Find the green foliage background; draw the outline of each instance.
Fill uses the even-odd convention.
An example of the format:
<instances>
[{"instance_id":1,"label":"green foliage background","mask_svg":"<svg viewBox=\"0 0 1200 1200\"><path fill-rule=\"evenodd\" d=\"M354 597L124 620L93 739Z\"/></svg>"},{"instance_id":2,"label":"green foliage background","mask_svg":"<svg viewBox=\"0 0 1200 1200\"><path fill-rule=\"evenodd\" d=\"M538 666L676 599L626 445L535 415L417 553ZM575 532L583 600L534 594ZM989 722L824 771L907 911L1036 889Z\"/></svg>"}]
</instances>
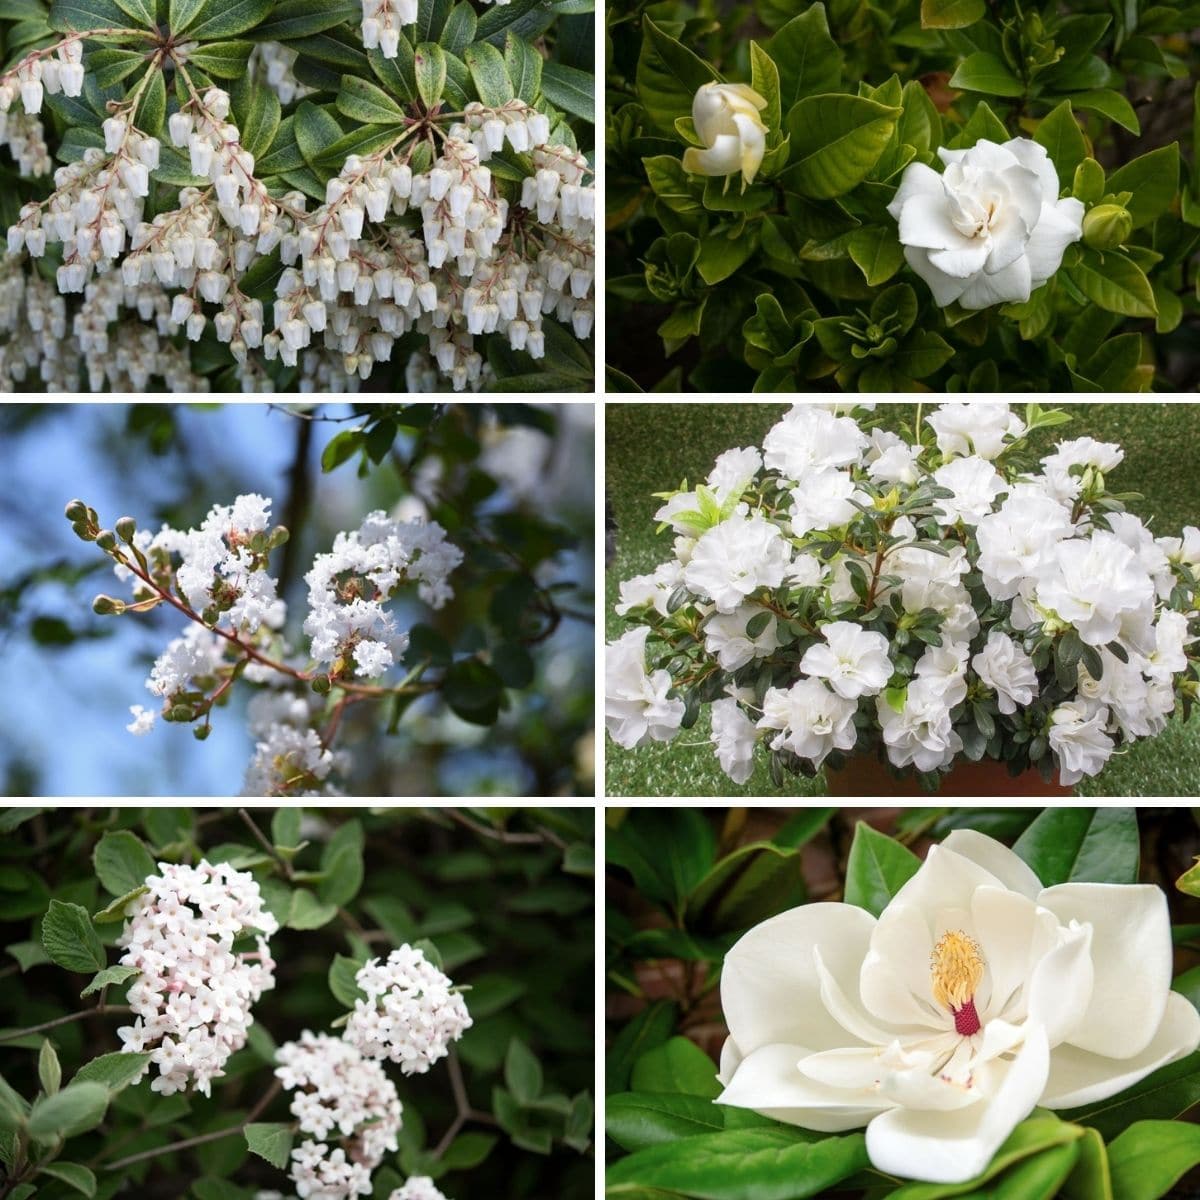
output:
<instances>
[{"instance_id":1,"label":"green foliage background","mask_svg":"<svg viewBox=\"0 0 1200 1200\"><path fill-rule=\"evenodd\" d=\"M250 1200L258 1187L290 1191L284 1173L250 1152L241 1133L106 1172L105 1163L238 1124L269 1088L274 1047L308 1029L322 1033L349 1006L337 997L347 960L385 954L403 941L432 943L455 983L471 986L465 997L475 1023L456 1046L473 1115L438 1160L431 1154L456 1117L447 1060L411 1079L384 1063L404 1103L401 1149L375 1170L373 1196L384 1199L410 1174L434 1174L446 1195L581 1200L592 1196L593 966L592 808L510 810L364 809L304 810L249 810L266 848L235 809L7 809L0 817L0 929L6 949L0 975L0 1196L63 1200L83 1194L47 1171L32 1175L33 1192L6 1176L15 1152L14 1112L37 1096L44 1039L56 1050L64 1089L84 1063L120 1048L114 1031L129 1015L102 1014L13 1040L6 1033L96 1006L100 997L79 998L89 975L50 962L42 943L46 912L55 900L95 914L111 902L125 863L143 861L129 840L136 837L156 860L233 862L259 879L267 905L284 926L271 940L277 984L255 1005L249 1045L230 1060L210 1099L190 1094L163 1098L149 1089L151 1076L104 1099L101 1119L59 1145L34 1143L45 1162L78 1164L94 1175L96 1198L139 1195L149 1200ZM70 956L98 935L109 964L122 924L87 922L65 953ZM289 1122L285 1098L276 1097L256 1122ZM107 1003L122 1003L123 985L108 987Z\"/></svg>"},{"instance_id":2,"label":"green foliage background","mask_svg":"<svg viewBox=\"0 0 1200 1200\"><path fill-rule=\"evenodd\" d=\"M797 1200L826 1196L857 1200L1139 1200L1191 1194L1172 1186L1200 1161L1200 1126L1178 1119L1200 1100L1200 1052L1193 1053L1112 1098L1066 1113L1038 1110L1018 1127L982 1176L960 1185L907 1184L870 1168L861 1130L832 1136L784 1125L744 1109L716 1107L716 1061L726 1034L718 993L723 956L747 928L803 902L845 901L878 914L916 869L928 846L958 828L976 829L1011 845L1047 886L1060 882L1153 883L1166 889L1176 950L1174 989L1195 1003L1200 999L1197 887L1182 896L1173 885L1200 851L1200 830L1190 809L903 809L613 809L606 812L606 965L608 982L606 1067L607 1195L610 1200Z\"/></svg>"},{"instance_id":3,"label":"green foliage background","mask_svg":"<svg viewBox=\"0 0 1200 1200\"><path fill-rule=\"evenodd\" d=\"M656 536L653 514L661 504L651 494L704 478L717 455L730 447L757 445L788 407L764 401L744 404L698 404L609 403L606 412L606 487L615 529L615 551L606 568L605 639L616 639L628 626L613 611L621 581L649 571L672 555L670 531ZM1127 456L1113 476L1114 486L1143 494L1144 498L1129 505L1159 535L1178 535L1184 525L1200 523L1200 494L1196 488L1194 462L1200 439L1200 404L1127 403L1062 405L1073 418L1069 425L1036 433L1031 441L1038 456L1049 452L1055 442L1085 435L1122 444ZM672 743L654 743L629 752L606 739L606 787L609 795L755 796L779 793L763 760L745 785L736 785L720 770L710 743L707 712ZM1185 723L1176 716L1159 738L1143 740L1113 759L1100 775L1077 785L1077 795L1200 795L1200 718ZM823 781L784 775L784 795L823 795ZM887 422L914 415L913 403L884 402L879 409Z\"/></svg>"}]
</instances>

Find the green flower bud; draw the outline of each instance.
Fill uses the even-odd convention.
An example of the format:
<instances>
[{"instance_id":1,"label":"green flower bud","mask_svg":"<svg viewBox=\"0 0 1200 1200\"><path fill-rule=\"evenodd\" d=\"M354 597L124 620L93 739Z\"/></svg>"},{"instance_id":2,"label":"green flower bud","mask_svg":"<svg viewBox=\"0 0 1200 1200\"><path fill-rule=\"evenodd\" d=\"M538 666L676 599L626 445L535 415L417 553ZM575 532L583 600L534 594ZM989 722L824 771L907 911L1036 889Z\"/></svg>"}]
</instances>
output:
<instances>
[{"instance_id":1,"label":"green flower bud","mask_svg":"<svg viewBox=\"0 0 1200 1200\"><path fill-rule=\"evenodd\" d=\"M126 543L132 544L133 538L137 528L135 519L129 516L125 516L118 519L115 525L115 530L118 536Z\"/></svg>"},{"instance_id":2,"label":"green flower bud","mask_svg":"<svg viewBox=\"0 0 1200 1200\"><path fill-rule=\"evenodd\" d=\"M322 675L313 679L311 683L312 690L317 694L322 695L329 693L331 689L331 684L328 676Z\"/></svg>"},{"instance_id":3,"label":"green flower bud","mask_svg":"<svg viewBox=\"0 0 1200 1200\"><path fill-rule=\"evenodd\" d=\"M109 551L115 549L117 542L117 538L114 532L110 530L102 530L95 536L95 541L98 547L105 551Z\"/></svg>"},{"instance_id":4,"label":"green flower bud","mask_svg":"<svg viewBox=\"0 0 1200 1200\"><path fill-rule=\"evenodd\" d=\"M89 542L94 541L94 536L89 525L83 520L73 522L72 526L73 532L82 540Z\"/></svg>"},{"instance_id":5,"label":"green flower bud","mask_svg":"<svg viewBox=\"0 0 1200 1200\"><path fill-rule=\"evenodd\" d=\"M88 509L82 500L74 499L68 503L65 509L65 515L67 519L73 522L81 522L86 520Z\"/></svg>"},{"instance_id":6,"label":"green flower bud","mask_svg":"<svg viewBox=\"0 0 1200 1200\"><path fill-rule=\"evenodd\" d=\"M1105 171L1095 159L1085 158L1077 167L1075 172L1072 191L1074 196L1087 204L1095 203L1101 199L1104 193L1105 181Z\"/></svg>"},{"instance_id":7,"label":"green flower bud","mask_svg":"<svg viewBox=\"0 0 1200 1200\"><path fill-rule=\"evenodd\" d=\"M265 532L256 532L251 537L249 543L250 549L256 553L262 553L267 549L268 541L267 536Z\"/></svg>"},{"instance_id":8,"label":"green flower bud","mask_svg":"<svg viewBox=\"0 0 1200 1200\"><path fill-rule=\"evenodd\" d=\"M211 725L198 725L193 728L193 735L199 742L207 739L211 731Z\"/></svg>"},{"instance_id":9,"label":"green flower bud","mask_svg":"<svg viewBox=\"0 0 1200 1200\"><path fill-rule=\"evenodd\" d=\"M1132 232L1132 217L1126 209L1116 204L1102 204L1092 209L1085 215L1082 226L1083 240L1090 246L1099 250L1113 249L1123 244Z\"/></svg>"},{"instance_id":10,"label":"green flower bud","mask_svg":"<svg viewBox=\"0 0 1200 1200\"><path fill-rule=\"evenodd\" d=\"M268 541L267 546L269 550L275 549L287 542L290 535L286 527L280 526L276 526L271 530Z\"/></svg>"},{"instance_id":11,"label":"green flower bud","mask_svg":"<svg viewBox=\"0 0 1200 1200\"><path fill-rule=\"evenodd\" d=\"M101 593L95 597L92 604L93 611L98 615L122 615L126 608L125 602Z\"/></svg>"},{"instance_id":12,"label":"green flower bud","mask_svg":"<svg viewBox=\"0 0 1200 1200\"><path fill-rule=\"evenodd\" d=\"M180 722L188 722L194 719L195 715L193 708L189 705L185 704L174 704L164 715L165 719L169 721Z\"/></svg>"}]
</instances>

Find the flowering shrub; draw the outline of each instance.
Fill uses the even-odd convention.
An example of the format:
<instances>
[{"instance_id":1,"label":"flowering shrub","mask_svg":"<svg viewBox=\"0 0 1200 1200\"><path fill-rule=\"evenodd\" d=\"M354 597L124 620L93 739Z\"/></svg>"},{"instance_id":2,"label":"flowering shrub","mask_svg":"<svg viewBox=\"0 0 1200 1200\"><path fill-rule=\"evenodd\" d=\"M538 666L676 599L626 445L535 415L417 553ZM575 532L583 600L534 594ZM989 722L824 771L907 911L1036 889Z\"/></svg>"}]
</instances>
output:
<instances>
[{"instance_id":1,"label":"flowering shrub","mask_svg":"<svg viewBox=\"0 0 1200 1200\"><path fill-rule=\"evenodd\" d=\"M201 1200L347 1200L361 1196L434 1200L482 1191L516 1197L591 1197L592 1077L591 810L384 810L348 818L345 810L157 810L4 810L1 914L9 960L0 1043L0 1191L10 1197L112 1196L133 1192Z\"/></svg>"},{"instance_id":2,"label":"flowering shrub","mask_svg":"<svg viewBox=\"0 0 1200 1200\"><path fill-rule=\"evenodd\" d=\"M410 391L524 388L532 375L551 390L591 389L587 341L593 320L594 191L590 185L591 26L578 4L559 22L556 7L520 0L491 4L338 0L313 6L284 0L163 0L28 0L3 10L6 65L0 76L0 135L18 169L6 200L7 254L1 262L0 387L10 390L32 382L49 390L353 391L383 363L376 386Z\"/></svg>"},{"instance_id":3,"label":"flowering shrub","mask_svg":"<svg viewBox=\"0 0 1200 1200\"><path fill-rule=\"evenodd\" d=\"M720 13L670 0L650 7L614 3L608 68L609 390L780 391L1103 391L1192 390L1197 382L1196 227L1200 222L1192 95L1200 66L1190 10L1173 4L1100 9L1083 1L1040 7L985 4L983 0L904 0L868 5L761 1Z\"/></svg>"},{"instance_id":4,"label":"flowering shrub","mask_svg":"<svg viewBox=\"0 0 1200 1200\"><path fill-rule=\"evenodd\" d=\"M1025 450L1028 436L1070 418L1031 404L1021 417L1002 402L942 405L891 433L867 407L798 404L755 446L722 453L703 485L660 493L659 528L675 532L674 555L651 573L622 582L616 611L635 626L609 647L606 665L606 719L610 736L625 749L672 738L711 704L712 739L721 768L737 784L749 779L757 753L767 754L773 778L842 766L850 755L875 755L933 788L957 761L999 760L1015 775L1032 767L1069 785L1098 773L1118 747L1161 732L1177 706L1187 715L1200 687L1196 601L1200 530L1188 525L1182 537L1156 536L1124 505L1138 496L1110 491L1108 479L1124 457L1120 446L1084 437L1067 440L1036 462Z\"/></svg>"},{"instance_id":5,"label":"flowering shrub","mask_svg":"<svg viewBox=\"0 0 1200 1200\"><path fill-rule=\"evenodd\" d=\"M913 810L864 814L896 833L889 837L847 810L663 809L613 812L607 834L610 1016L606 1113L608 1187L613 1195L643 1191L706 1200L739 1200L749 1194L883 1200L1018 1196L1023 1200L1174 1196L1177 1181L1200 1162L1200 1144L1184 1116L1200 1094L1200 1020L1194 920L1195 870L1182 875L1200 845L1194 815L1125 809ZM1140 854L1143 842L1166 852Z\"/></svg>"}]
</instances>

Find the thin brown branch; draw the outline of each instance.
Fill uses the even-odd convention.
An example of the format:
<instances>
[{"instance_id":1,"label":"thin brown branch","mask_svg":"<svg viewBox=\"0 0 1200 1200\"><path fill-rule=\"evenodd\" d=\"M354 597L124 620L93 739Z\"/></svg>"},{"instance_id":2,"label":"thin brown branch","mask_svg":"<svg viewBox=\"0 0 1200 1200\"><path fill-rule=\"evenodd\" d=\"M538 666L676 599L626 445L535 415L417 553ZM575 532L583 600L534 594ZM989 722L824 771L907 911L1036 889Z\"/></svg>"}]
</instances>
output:
<instances>
[{"instance_id":1,"label":"thin brown branch","mask_svg":"<svg viewBox=\"0 0 1200 1200\"><path fill-rule=\"evenodd\" d=\"M516 845L551 844L562 850L567 848L566 842L551 831L543 828L539 832L527 833L515 833L493 828L476 821L457 809L448 808L441 811L452 820L475 833L486 838L508 845Z\"/></svg>"},{"instance_id":2,"label":"thin brown branch","mask_svg":"<svg viewBox=\"0 0 1200 1200\"><path fill-rule=\"evenodd\" d=\"M133 1011L131 1007L126 1005L116 1006L108 1006L102 1005L32 1026L0 1034L0 1042L10 1041L45 1030L57 1027L96 1015L106 1015L112 1013L125 1014Z\"/></svg>"}]
</instances>

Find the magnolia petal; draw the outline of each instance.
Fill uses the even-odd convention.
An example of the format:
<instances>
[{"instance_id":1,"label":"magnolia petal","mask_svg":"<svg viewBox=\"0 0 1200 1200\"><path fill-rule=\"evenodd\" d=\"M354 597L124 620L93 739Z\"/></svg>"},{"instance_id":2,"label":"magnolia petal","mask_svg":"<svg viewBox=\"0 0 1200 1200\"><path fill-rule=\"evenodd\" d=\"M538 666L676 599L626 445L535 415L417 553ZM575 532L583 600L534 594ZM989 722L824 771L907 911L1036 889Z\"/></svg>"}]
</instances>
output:
<instances>
[{"instance_id":1,"label":"magnolia petal","mask_svg":"<svg viewBox=\"0 0 1200 1200\"><path fill-rule=\"evenodd\" d=\"M973 933L981 949L991 981L991 992L987 1006L979 1012L985 1024L1003 1015L1017 1016L1017 1004L1024 1005L1018 994L1029 979L1030 952L1036 918L1036 905L1027 897L1000 887L982 887L972 897L972 917Z\"/></svg>"},{"instance_id":2,"label":"magnolia petal","mask_svg":"<svg viewBox=\"0 0 1200 1200\"><path fill-rule=\"evenodd\" d=\"M903 1071L891 1071L884 1075L879 1095L905 1109L927 1112L950 1112L971 1106L987 1099L971 1082L961 1083L917 1069Z\"/></svg>"},{"instance_id":3,"label":"magnolia petal","mask_svg":"<svg viewBox=\"0 0 1200 1200\"><path fill-rule=\"evenodd\" d=\"M944 840L941 845L982 868L994 877L994 883L1033 899L1042 891L1042 884L1030 867L1015 853L996 840L972 830L954 830Z\"/></svg>"},{"instance_id":4,"label":"magnolia petal","mask_svg":"<svg viewBox=\"0 0 1200 1200\"><path fill-rule=\"evenodd\" d=\"M871 947L863 963L859 978L859 991L865 1010L881 1022L893 1028L923 1028L944 1026L943 1016L933 1003L930 988L929 962L934 944L928 923L923 914L911 906L894 900L881 914L871 938Z\"/></svg>"},{"instance_id":5,"label":"magnolia petal","mask_svg":"<svg viewBox=\"0 0 1200 1200\"><path fill-rule=\"evenodd\" d=\"M740 138L734 133L717 135L711 146L705 149L690 147L684 151L682 163L684 170L689 174L719 177L738 173L742 166L742 148Z\"/></svg>"},{"instance_id":6,"label":"magnolia petal","mask_svg":"<svg viewBox=\"0 0 1200 1200\"><path fill-rule=\"evenodd\" d=\"M743 1060L743 1056L732 1037L727 1037L722 1047L717 1077L723 1086L727 1085L732 1079L737 1068Z\"/></svg>"},{"instance_id":7,"label":"magnolia petal","mask_svg":"<svg viewBox=\"0 0 1200 1200\"><path fill-rule=\"evenodd\" d=\"M958 852L947 842L931 847L922 866L898 891L892 902L906 904L931 916L939 910L950 908L969 910L972 896L979 886L996 886L1001 882L989 871Z\"/></svg>"},{"instance_id":8,"label":"magnolia petal","mask_svg":"<svg viewBox=\"0 0 1200 1200\"><path fill-rule=\"evenodd\" d=\"M825 965L820 946L814 946L812 952L814 964L820 984L820 997L826 1009L851 1036L869 1044L878 1045L891 1041L891 1034L872 1021L855 995L853 1001ZM852 986L857 984L857 978L853 977L849 981Z\"/></svg>"},{"instance_id":9,"label":"magnolia petal","mask_svg":"<svg viewBox=\"0 0 1200 1200\"><path fill-rule=\"evenodd\" d=\"M1029 982L1027 1020L1041 1025L1045 1030L1048 1042L1053 1047L1066 1040L1080 1027L1093 994L1092 929L1087 925L1075 925L1065 939L1039 961L1033 971Z\"/></svg>"},{"instance_id":10,"label":"magnolia petal","mask_svg":"<svg viewBox=\"0 0 1200 1200\"><path fill-rule=\"evenodd\" d=\"M1035 286L1045 281L1055 274L1061 265L1063 254L1067 246L1080 240L1082 232L1083 205L1078 199L1070 198L1059 201L1056 205L1044 203L1037 223L1026 246L1026 257Z\"/></svg>"},{"instance_id":11,"label":"magnolia petal","mask_svg":"<svg viewBox=\"0 0 1200 1200\"><path fill-rule=\"evenodd\" d=\"M1028 1029L1025 1044L1011 1063L994 1063L994 1077L1001 1081L986 1103L974 1104L954 1112L893 1109L883 1113L868 1125L866 1137L868 1153L873 1165L881 1171L907 1178L938 1183L961 1183L979 1173L1018 1123L1032 1111L1045 1084L1049 1058L1044 1030L1035 1025Z\"/></svg>"},{"instance_id":12,"label":"magnolia petal","mask_svg":"<svg viewBox=\"0 0 1200 1200\"><path fill-rule=\"evenodd\" d=\"M807 1078L800 1072L798 1065L808 1054L801 1045L777 1044L758 1048L742 1061L716 1103L751 1109L783 1122L825 1132L837 1132L862 1126L887 1107L852 1091L828 1086Z\"/></svg>"},{"instance_id":13,"label":"magnolia petal","mask_svg":"<svg viewBox=\"0 0 1200 1200\"><path fill-rule=\"evenodd\" d=\"M995 304L1011 302L1023 302L1029 299L1032 290L1029 259L1027 254L1003 270L991 275L982 272L970 281L960 298L960 303L964 309L981 309Z\"/></svg>"},{"instance_id":14,"label":"magnolia petal","mask_svg":"<svg viewBox=\"0 0 1200 1200\"><path fill-rule=\"evenodd\" d=\"M887 205L887 210L892 217L899 221L902 210L911 199L917 196L928 196L941 199L944 195L944 186L940 174L925 164L921 163L912 163L905 171L893 200Z\"/></svg>"},{"instance_id":15,"label":"magnolia petal","mask_svg":"<svg viewBox=\"0 0 1200 1200\"><path fill-rule=\"evenodd\" d=\"M1118 1058L1130 1058L1140 1054L1154 1036L1162 1020L1172 976L1172 946L1168 908L1163 892L1153 885L1122 885L1095 883L1068 883L1046 889L1039 901L1063 923L1073 920L1090 923L1093 931L1092 956L1095 967L1095 985L1081 1025L1068 1040L1078 1048Z\"/></svg>"},{"instance_id":16,"label":"magnolia petal","mask_svg":"<svg viewBox=\"0 0 1200 1200\"><path fill-rule=\"evenodd\" d=\"M875 924L874 916L855 906L836 903L814 903L789 910L754 927L737 942L726 957L721 980L722 1007L730 1033L742 1053L748 1055L763 1046L778 1043L804 1044L814 1051L847 1046L849 1034L823 1007L819 979L813 968L813 949L820 944L824 964L839 983L853 988Z\"/></svg>"},{"instance_id":17,"label":"magnolia petal","mask_svg":"<svg viewBox=\"0 0 1200 1200\"><path fill-rule=\"evenodd\" d=\"M1040 1103L1047 1108L1069 1108L1099 1101L1123 1091L1160 1067L1184 1057L1200 1047L1200 1016L1193 1005L1181 995L1171 992L1168 996L1162 1022L1148 1045L1137 1055L1120 1059L1100 1055L1065 1044L1056 1048L1052 1056L1049 1077ZM1129 1014L1128 1007L1122 1006L1122 1012Z\"/></svg>"},{"instance_id":18,"label":"magnolia petal","mask_svg":"<svg viewBox=\"0 0 1200 1200\"><path fill-rule=\"evenodd\" d=\"M899 238L905 244L936 250L971 250L978 246L976 240L961 233L953 224L944 196L929 194L918 194L911 197L904 205L899 217Z\"/></svg>"}]
</instances>

